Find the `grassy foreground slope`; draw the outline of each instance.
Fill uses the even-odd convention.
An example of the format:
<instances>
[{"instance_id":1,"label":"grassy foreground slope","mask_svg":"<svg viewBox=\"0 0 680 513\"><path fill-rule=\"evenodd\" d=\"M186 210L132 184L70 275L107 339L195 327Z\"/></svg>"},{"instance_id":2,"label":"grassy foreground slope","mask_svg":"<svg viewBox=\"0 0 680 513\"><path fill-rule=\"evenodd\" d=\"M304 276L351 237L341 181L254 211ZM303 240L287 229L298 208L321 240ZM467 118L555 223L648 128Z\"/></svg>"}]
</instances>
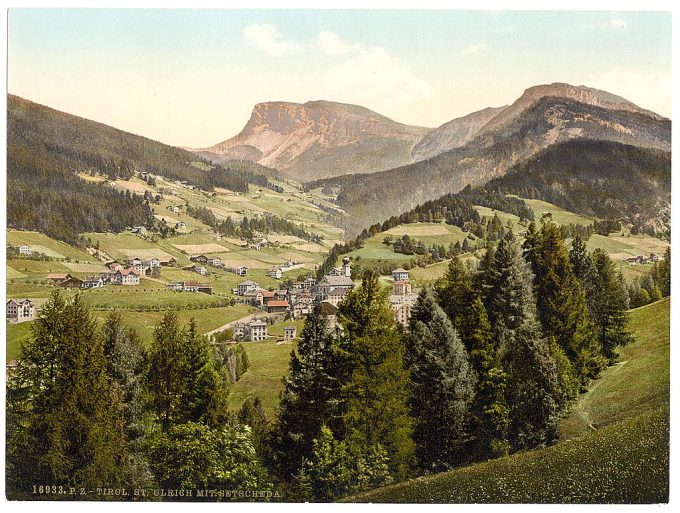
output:
<instances>
[{"instance_id":1,"label":"grassy foreground slope","mask_svg":"<svg viewBox=\"0 0 680 513\"><path fill-rule=\"evenodd\" d=\"M573 417L578 415L577 409L563 422L562 434L581 438L564 441L553 446L377 489L348 499L353 502L480 503L652 503L667 502L669 486L669 298L629 312L636 342L621 351L622 364L608 369L581 399L587 399L586 404L577 403L588 415L593 428Z\"/></svg>"}]
</instances>

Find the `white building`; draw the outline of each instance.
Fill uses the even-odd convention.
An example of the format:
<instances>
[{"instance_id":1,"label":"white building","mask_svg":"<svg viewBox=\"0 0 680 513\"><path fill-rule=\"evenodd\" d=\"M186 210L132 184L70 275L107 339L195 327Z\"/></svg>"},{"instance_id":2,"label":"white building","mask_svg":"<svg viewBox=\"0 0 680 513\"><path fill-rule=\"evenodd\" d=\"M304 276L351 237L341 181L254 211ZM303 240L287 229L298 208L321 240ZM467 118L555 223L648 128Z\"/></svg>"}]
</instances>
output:
<instances>
[{"instance_id":1,"label":"white building","mask_svg":"<svg viewBox=\"0 0 680 513\"><path fill-rule=\"evenodd\" d=\"M32 249L29 245L23 244L19 246L19 253L22 255L31 255L32 253Z\"/></svg>"},{"instance_id":2,"label":"white building","mask_svg":"<svg viewBox=\"0 0 680 513\"><path fill-rule=\"evenodd\" d=\"M282 269L279 267L271 267L267 272L267 276L278 279L281 279L282 275Z\"/></svg>"},{"instance_id":3,"label":"white building","mask_svg":"<svg viewBox=\"0 0 680 513\"><path fill-rule=\"evenodd\" d=\"M12 299L6 303L6 312L7 320L12 323L18 323L30 321L35 318L35 306L31 300L27 299Z\"/></svg>"},{"instance_id":4,"label":"white building","mask_svg":"<svg viewBox=\"0 0 680 513\"><path fill-rule=\"evenodd\" d=\"M237 285L237 295L244 296L246 292L251 291L256 291L262 289L257 283L250 280L247 280Z\"/></svg>"},{"instance_id":5,"label":"white building","mask_svg":"<svg viewBox=\"0 0 680 513\"><path fill-rule=\"evenodd\" d=\"M392 272L392 276L394 281L408 281L409 279L409 272L406 270L402 268L398 268Z\"/></svg>"},{"instance_id":6,"label":"white building","mask_svg":"<svg viewBox=\"0 0 680 513\"><path fill-rule=\"evenodd\" d=\"M296 338L297 332L297 330L295 326L285 326L284 329L284 333L283 340L286 341L292 341Z\"/></svg>"},{"instance_id":7,"label":"white building","mask_svg":"<svg viewBox=\"0 0 680 513\"><path fill-rule=\"evenodd\" d=\"M238 276L246 276L248 272L248 267L244 266L238 266L235 271Z\"/></svg>"}]
</instances>

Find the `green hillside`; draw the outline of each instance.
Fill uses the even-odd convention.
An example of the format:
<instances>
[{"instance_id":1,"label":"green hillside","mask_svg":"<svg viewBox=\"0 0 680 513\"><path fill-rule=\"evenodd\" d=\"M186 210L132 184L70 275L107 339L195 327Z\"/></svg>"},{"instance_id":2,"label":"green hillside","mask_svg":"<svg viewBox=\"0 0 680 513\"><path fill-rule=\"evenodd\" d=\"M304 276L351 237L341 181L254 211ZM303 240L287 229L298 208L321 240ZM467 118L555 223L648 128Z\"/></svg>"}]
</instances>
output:
<instances>
[{"instance_id":1,"label":"green hillside","mask_svg":"<svg viewBox=\"0 0 680 513\"><path fill-rule=\"evenodd\" d=\"M667 501L669 488L669 314L670 300L666 299L629 312L636 342L621 350L621 362L617 366L607 369L602 378L592 384L589 391L581 397L572 414L562 422L561 431L563 438L581 438L562 441L554 446L511 456L375 490L349 498L353 502L480 503L654 503ZM585 422L588 418L592 428Z\"/></svg>"}]
</instances>

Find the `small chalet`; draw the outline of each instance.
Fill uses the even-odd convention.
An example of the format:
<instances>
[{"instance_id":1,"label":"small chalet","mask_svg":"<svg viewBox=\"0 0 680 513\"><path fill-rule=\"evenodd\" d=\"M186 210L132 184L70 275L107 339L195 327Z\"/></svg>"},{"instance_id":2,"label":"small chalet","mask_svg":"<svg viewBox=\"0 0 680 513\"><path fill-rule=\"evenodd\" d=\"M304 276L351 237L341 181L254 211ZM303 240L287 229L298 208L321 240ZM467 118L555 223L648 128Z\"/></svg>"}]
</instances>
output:
<instances>
[{"instance_id":1,"label":"small chalet","mask_svg":"<svg viewBox=\"0 0 680 513\"><path fill-rule=\"evenodd\" d=\"M160 264L162 267L173 266L176 264L176 260L174 257L168 256L170 257L161 257L158 259Z\"/></svg>"},{"instance_id":2,"label":"small chalet","mask_svg":"<svg viewBox=\"0 0 680 513\"><path fill-rule=\"evenodd\" d=\"M236 268L236 274L239 276L246 276L248 272L248 267L244 266L241 266Z\"/></svg>"},{"instance_id":3,"label":"small chalet","mask_svg":"<svg viewBox=\"0 0 680 513\"><path fill-rule=\"evenodd\" d=\"M6 307L6 312L7 320L12 323L18 323L30 321L35 318L36 308L32 301L28 299L12 299L7 302Z\"/></svg>"},{"instance_id":4,"label":"small chalet","mask_svg":"<svg viewBox=\"0 0 680 513\"><path fill-rule=\"evenodd\" d=\"M83 282L82 287L83 289L87 289L100 288L104 286L104 280L100 277L87 277Z\"/></svg>"},{"instance_id":5,"label":"small chalet","mask_svg":"<svg viewBox=\"0 0 680 513\"><path fill-rule=\"evenodd\" d=\"M222 264L220 257L214 256L212 257L208 257L206 261L207 264L216 267L220 267Z\"/></svg>"},{"instance_id":6,"label":"small chalet","mask_svg":"<svg viewBox=\"0 0 680 513\"><path fill-rule=\"evenodd\" d=\"M175 228L177 229L186 228L187 225L183 222L180 221L175 224Z\"/></svg>"},{"instance_id":7,"label":"small chalet","mask_svg":"<svg viewBox=\"0 0 680 513\"><path fill-rule=\"evenodd\" d=\"M51 273L47 275L47 279L50 283L52 285L57 285L66 280L72 277L71 276L71 275L67 273Z\"/></svg>"},{"instance_id":8,"label":"small chalet","mask_svg":"<svg viewBox=\"0 0 680 513\"><path fill-rule=\"evenodd\" d=\"M32 249L29 245L23 244L19 246L19 254L24 255L31 255L32 253Z\"/></svg>"},{"instance_id":9,"label":"small chalet","mask_svg":"<svg viewBox=\"0 0 680 513\"><path fill-rule=\"evenodd\" d=\"M280 313L288 311L289 307L288 301L282 300L270 300L267 304L267 313Z\"/></svg>"},{"instance_id":10,"label":"small chalet","mask_svg":"<svg viewBox=\"0 0 680 513\"><path fill-rule=\"evenodd\" d=\"M208 261L208 257L204 255L199 255L190 257L191 262L201 263L205 263Z\"/></svg>"}]
</instances>

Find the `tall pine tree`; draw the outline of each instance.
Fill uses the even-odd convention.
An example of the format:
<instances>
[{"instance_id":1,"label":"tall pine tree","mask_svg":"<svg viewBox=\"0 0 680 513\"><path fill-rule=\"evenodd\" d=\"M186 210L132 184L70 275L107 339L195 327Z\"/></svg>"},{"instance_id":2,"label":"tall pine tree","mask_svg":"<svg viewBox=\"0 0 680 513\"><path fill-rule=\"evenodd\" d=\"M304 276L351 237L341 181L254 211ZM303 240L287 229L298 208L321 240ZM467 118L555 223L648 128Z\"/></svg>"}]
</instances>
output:
<instances>
[{"instance_id":1,"label":"tall pine tree","mask_svg":"<svg viewBox=\"0 0 680 513\"><path fill-rule=\"evenodd\" d=\"M412 312L406 344L405 359L410 378L411 388L410 408L415 425L413 434L419 465L427 471L438 471L458 465L464 460L464 447L468 437L468 414L474 396L476 379L469 363L468 355L446 315L436 302L430 290L423 289Z\"/></svg>"},{"instance_id":2,"label":"tall pine tree","mask_svg":"<svg viewBox=\"0 0 680 513\"><path fill-rule=\"evenodd\" d=\"M390 457L389 466L394 478L403 479L414 461L414 445L411 437L412 421L408 414L408 377L404 367L404 341L397 329L387 297L387 291L381 289L377 275L370 271L364 271L361 276L361 286L350 293L339 306L339 321L343 330L341 345L345 371L343 378L342 393L345 399L343 422L344 438L350 440L351 450L374 451L379 446L385 449Z\"/></svg>"},{"instance_id":3,"label":"tall pine tree","mask_svg":"<svg viewBox=\"0 0 680 513\"><path fill-rule=\"evenodd\" d=\"M272 449L270 466L274 468L281 477L288 478L298 473L304 460L311 458L313 440L319 436L322 424L335 425L338 412L338 402L339 389L337 357L335 350L335 342L329 331L326 318L314 312L308 316L296 351L292 351L290 357L289 372L281 398L278 417L272 432L270 444Z\"/></svg>"}]
</instances>

